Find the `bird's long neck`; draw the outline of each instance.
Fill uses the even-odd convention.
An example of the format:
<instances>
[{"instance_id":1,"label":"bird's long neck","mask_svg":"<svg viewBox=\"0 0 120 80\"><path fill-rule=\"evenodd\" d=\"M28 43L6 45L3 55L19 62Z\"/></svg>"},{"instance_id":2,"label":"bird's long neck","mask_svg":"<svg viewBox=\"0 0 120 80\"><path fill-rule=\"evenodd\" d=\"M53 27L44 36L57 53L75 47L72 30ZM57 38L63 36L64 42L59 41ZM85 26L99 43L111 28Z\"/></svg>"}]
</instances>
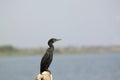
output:
<instances>
[{"instance_id":1,"label":"bird's long neck","mask_svg":"<svg viewBox=\"0 0 120 80\"><path fill-rule=\"evenodd\" d=\"M52 53L54 50L54 46L52 42L48 42L49 48Z\"/></svg>"},{"instance_id":2,"label":"bird's long neck","mask_svg":"<svg viewBox=\"0 0 120 80\"><path fill-rule=\"evenodd\" d=\"M52 49L54 49L54 46L52 42L48 42L49 47Z\"/></svg>"}]
</instances>

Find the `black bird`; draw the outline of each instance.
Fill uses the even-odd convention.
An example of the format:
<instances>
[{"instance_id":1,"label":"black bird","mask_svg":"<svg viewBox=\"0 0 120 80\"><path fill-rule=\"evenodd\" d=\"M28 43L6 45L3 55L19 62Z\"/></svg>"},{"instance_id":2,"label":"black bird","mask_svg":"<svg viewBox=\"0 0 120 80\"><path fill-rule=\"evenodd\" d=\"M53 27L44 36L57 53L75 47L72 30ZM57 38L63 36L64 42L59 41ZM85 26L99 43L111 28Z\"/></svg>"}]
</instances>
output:
<instances>
[{"instance_id":1,"label":"black bird","mask_svg":"<svg viewBox=\"0 0 120 80\"><path fill-rule=\"evenodd\" d=\"M49 47L46 52L42 58L41 62L41 66L40 73L42 73L44 71L50 71L48 69L52 61L53 57L54 46L53 43L60 40L61 39L57 39L53 38L49 40L48 43Z\"/></svg>"},{"instance_id":2,"label":"black bird","mask_svg":"<svg viewBox=\"0 0 120 80\"><path fill-rule=\"evenodd\" d=\"M38 76L36 77L36 80L44 80L45 79L45 80L52 80L52 74L51 73L50 70L47 69L48 69L51 63L53 58L54 45L53 44L54 42L61 40L61 39L56 39L56 38L53 38L48 41L48 46L50 47L47 50L43 57L42 56L41 63L40 63L40 74L38 74ZM48 76L46 77L46 76ZM43 78L44 78L44 79ZM46 79L45 78L46 78Z\"/></svg>"}]
</instances>

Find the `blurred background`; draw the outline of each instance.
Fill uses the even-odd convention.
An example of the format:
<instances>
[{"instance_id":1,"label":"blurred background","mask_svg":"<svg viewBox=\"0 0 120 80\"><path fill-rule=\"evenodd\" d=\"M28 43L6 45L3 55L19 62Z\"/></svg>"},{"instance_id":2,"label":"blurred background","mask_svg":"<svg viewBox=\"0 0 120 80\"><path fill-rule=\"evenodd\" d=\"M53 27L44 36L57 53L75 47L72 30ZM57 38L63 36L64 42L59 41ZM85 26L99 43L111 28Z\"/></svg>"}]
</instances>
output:
<instances>
[{"instance_id":1,"label":"blurred background","mask_svg":"<svg viewBox=\"0 0 120 80\"><path fill-rule=\"evenodd\" d=\"M24 80L28 79L30 80L34 80L35 76L39 73L39 63L43 54L48 47L47 42L50 38L58 38L63 39L53 45L55 45L54 59L50 67L54 77L54 80L64 80L68 79L71 80L75 79L90 80L120 80L120 62L119 64L120 56L120 4L120 0L58 0L4 0L0 0L0 80L8 79L11 80Z\"/></svg>"}]
</instances>

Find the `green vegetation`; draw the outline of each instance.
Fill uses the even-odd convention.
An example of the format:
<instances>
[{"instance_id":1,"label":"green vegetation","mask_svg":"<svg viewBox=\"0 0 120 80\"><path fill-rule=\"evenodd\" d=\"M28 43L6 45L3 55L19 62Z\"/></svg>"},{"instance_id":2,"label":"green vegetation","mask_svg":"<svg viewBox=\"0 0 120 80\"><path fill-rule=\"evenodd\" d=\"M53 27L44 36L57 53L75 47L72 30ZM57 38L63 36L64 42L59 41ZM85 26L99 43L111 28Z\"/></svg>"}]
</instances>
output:
<instances>
[{"instance_id":1,"label":"green vegetation","mask_svg":"<svg viewBox=\"0 0 120 80\"><path fill-rule=\"evenodd\" d=\"M33 55L44 54L46 50L46 48L32 49L18 49L10 45L2 45L4 46L0 46L0 56L13 56L26 55ZM60 48L56 48L54 52L55 53L59 54L70 53L78 53L78 51L75 51L67 49Z\"/></svg>"},{"instance_id":2,"label":"green vegetation","mask_svg":"<svg viewBox=\"0 0 120 80\"><path fill-rule=\"evenodd\" d=\"M14 48L13 46L9 45L3 45L5 46L0 46L0 56L10 56L17 55L15 56L20 55L34 55L42 52L39 50L34 50L20 49Z\"/></svg>"},{"instance_id":3,"label":"green vegetation","mask_svg":"<svg viewBox=\"0 0 120 80\"><path fill-rule=\"evenodd\" d=\"M4 46L0 46L0 50L1 52L10 51L15 51L18 50L13 47L14 46L7 45L2 45Z\"/></svg>"},{"instance_id":4,"label":"green vegetation","mask_svg":"<svg viewBox=\"0 0 120 80\"><path fill-rule=\"evenodd\" d=\"M69 53L67 54L74 53L97 53L112 52L120 52L120 46L106 46L108 47L100 46L91 46L89 47L63 47L55 48L55 49L54 53L61 54L66 54ZM2 45L4 46L0 46L0 56L11 56L15 55L13 56L26 55L35 55L44 54L46 50L46 48L37 48L33 49L35 48L29 49L18 49L10 45Z\"/></svg>"}]
</instances>

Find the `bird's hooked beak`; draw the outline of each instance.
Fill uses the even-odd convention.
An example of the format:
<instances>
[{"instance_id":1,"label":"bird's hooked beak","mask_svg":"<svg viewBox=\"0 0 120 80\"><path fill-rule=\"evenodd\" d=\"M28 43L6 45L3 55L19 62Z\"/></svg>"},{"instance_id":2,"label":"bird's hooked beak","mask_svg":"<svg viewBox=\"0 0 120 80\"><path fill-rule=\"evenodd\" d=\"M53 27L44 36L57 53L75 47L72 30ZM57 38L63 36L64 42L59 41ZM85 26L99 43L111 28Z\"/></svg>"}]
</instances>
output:
<instances>
[{"instance_id":1,"label":"bird's hooked beak","mask_svg":"<svg viewBox=\"0 0 120 80\"><path fill-rule=\"evenodd\" d=\"M56 41L60 41L62 39L56 39Z\"/></svg>"},{"instance_id":2,"label":"bird's hooked beak","mask_svg":"<svg viewBox=\"0 0 120 80\"><path fill-rule=\"evenodd\" d=\"M60 39L54 39L54 42L62 40Z\"/></svg>"}]
</instances>

